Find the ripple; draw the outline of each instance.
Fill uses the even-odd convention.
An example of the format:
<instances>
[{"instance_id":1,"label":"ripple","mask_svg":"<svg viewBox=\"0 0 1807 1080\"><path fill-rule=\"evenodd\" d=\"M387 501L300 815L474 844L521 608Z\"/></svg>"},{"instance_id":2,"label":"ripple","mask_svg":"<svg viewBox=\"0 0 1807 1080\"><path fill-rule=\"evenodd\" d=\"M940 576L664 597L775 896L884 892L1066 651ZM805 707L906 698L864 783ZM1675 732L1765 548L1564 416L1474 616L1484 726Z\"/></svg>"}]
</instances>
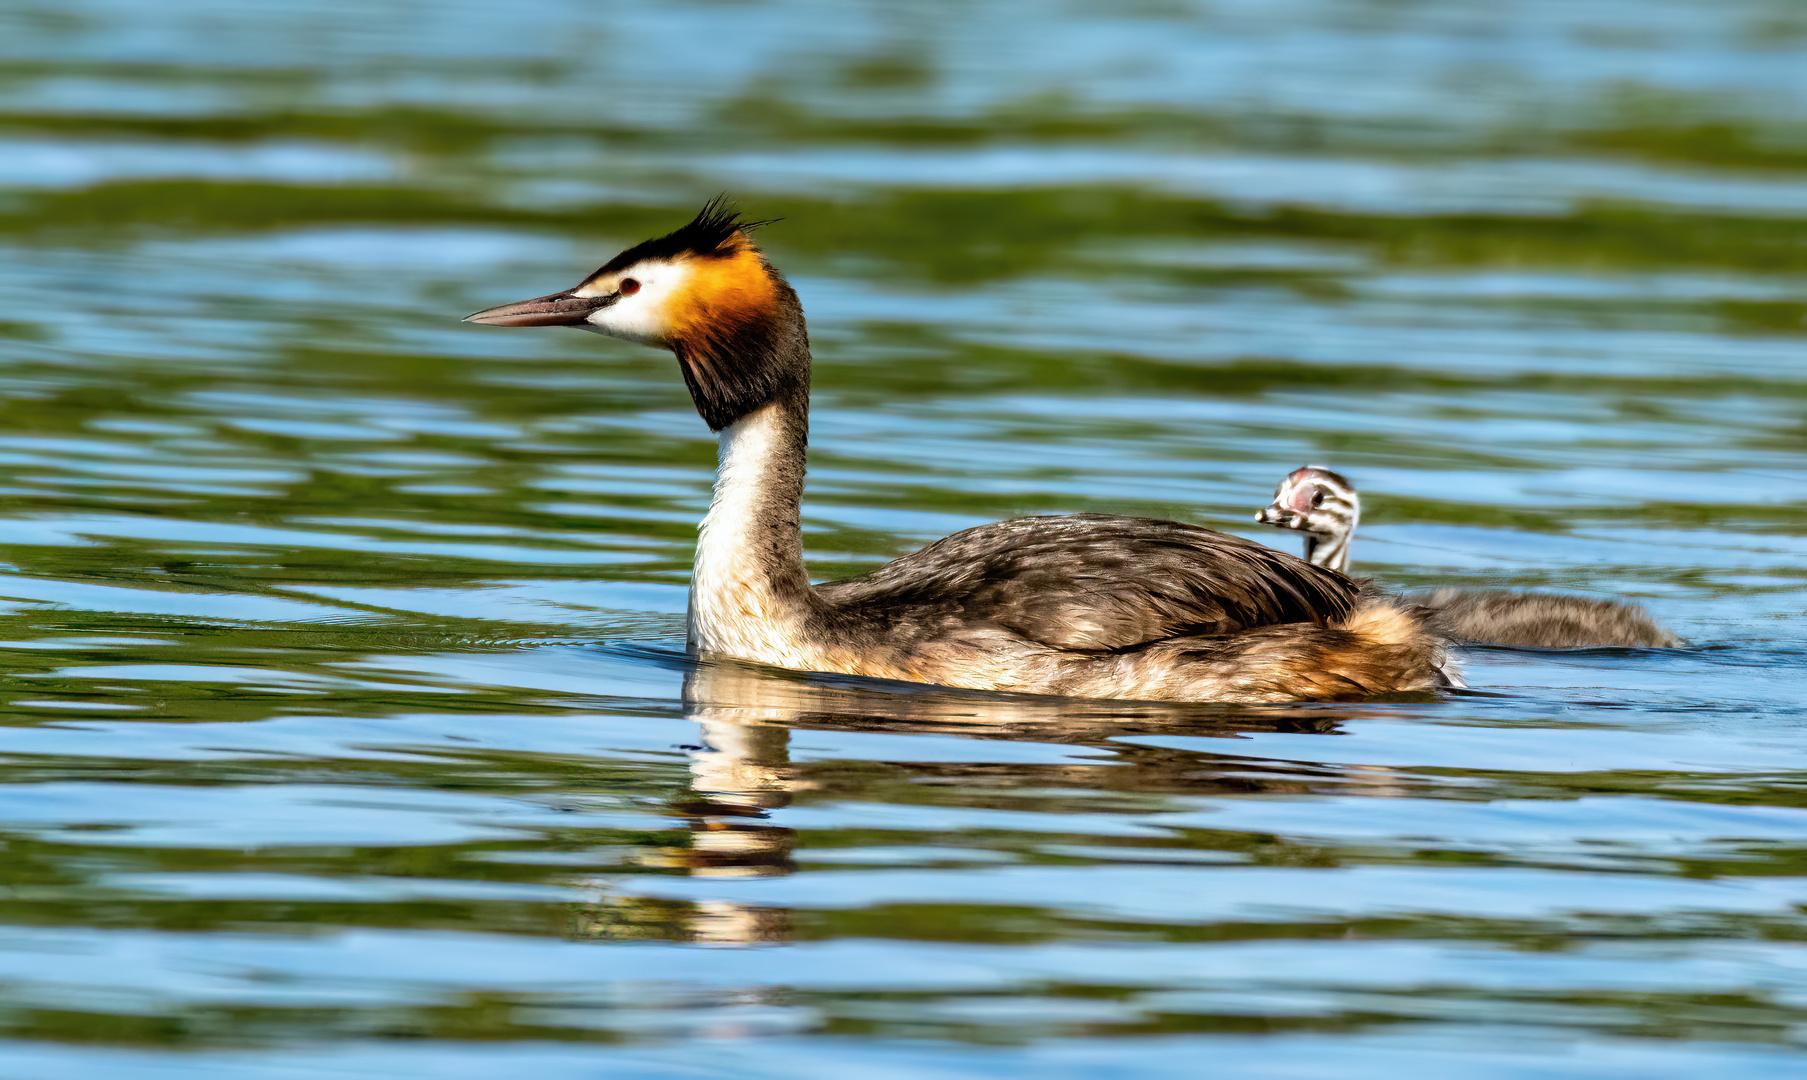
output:
<instances>
[{"instance_id":1,"label":"ripple","mask_svg":"<svg viewBox=\"0 0 1807 1080\"><path fill-rule=\"evenodd\" d=\"M1805 21L1785 0L1382 5L1351 0L1139 4L1087 11L1030 0L941 9L778 0L730 5L366 5L26 2L0 15L0 639L0 1005L6 1063L21 1076L934 1076L1165 1077L1194 1056L1234 1075L1776 1077L1800 1061L1807 973L1802 954L1807 442L1803 442ZM1097 510L1184 518L1292 549L1249 517L1302 462L1343 469L1365 493L1356 567L1391 587L1533 588L1636 599L1688 641L1686 649L1466 650L1470 692L1423 700L1264 707L1075 701L771 671L684 653L689 560L717 454L669 356L588 336L461 325L464 312L563 286L723 189L775 224L760 235L811 313L816 407L805 534L815 576L854 574L961 527L1015 515Z\"/></svg>"}]
</instances>

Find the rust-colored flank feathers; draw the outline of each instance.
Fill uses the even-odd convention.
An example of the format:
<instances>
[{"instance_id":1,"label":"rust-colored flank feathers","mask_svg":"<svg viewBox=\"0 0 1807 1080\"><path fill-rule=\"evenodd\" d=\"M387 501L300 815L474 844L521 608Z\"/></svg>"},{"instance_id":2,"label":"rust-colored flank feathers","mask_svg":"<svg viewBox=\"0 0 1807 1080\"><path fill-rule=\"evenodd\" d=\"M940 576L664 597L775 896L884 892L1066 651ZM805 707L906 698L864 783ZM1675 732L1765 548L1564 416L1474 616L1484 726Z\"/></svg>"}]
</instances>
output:
<instances>
[{"instance_id":1,"label":"rust-colored flank feathers","mask_svg":"<svg viewBox=\"0 0 1807 1080\"><path fill-rule=\"evenodd\" d=\"M1346 576L1241 539L1189 524L1107 515L1023 518L964 530L857 578L812 585L804 562L800 514L807 446L810 351L803 311L795 293L754 244L748 232L764 222L745 222L717 199L683 227L622 252L574 290L477 313L470 321L505 326L573 325L673 351L699 414L721 438L714 494L699 535L691 587L688 638L695 652L785 668L927 682L966 688L1102 698L1260 702L1343 699L1457 686L1442 640L1427 628L1420 609L1360 590Z\"/></svg>"}]
</instances>

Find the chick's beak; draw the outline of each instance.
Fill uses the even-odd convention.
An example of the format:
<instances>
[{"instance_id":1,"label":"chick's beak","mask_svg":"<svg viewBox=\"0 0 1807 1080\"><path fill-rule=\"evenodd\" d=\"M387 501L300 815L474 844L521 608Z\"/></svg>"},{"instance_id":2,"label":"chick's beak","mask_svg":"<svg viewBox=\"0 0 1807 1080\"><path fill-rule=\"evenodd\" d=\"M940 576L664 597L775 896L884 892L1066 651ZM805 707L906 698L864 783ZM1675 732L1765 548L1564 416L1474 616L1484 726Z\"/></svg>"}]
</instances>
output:
<instances>
[{"instance_id":1,"label":"chick's beak","mask_svg":"<svg viewBox=\"0 0 1807 1080\"><path fill-rule=\"evenodd\" d=\"M1255 520L1259 523L1271 525L1284 528L1292 526L1295 512L1276 503L1263 508L1255 514Z\"/></svg>"},{"instance_id":2,"label":"chick's beak","mask_svg":"<svg viewBox=\"0 0 1807 1080\"><path fill-rule=\"evenodd\" d=\"M534 299L493 307L467 316L461 321L489 325L513 327L569 326L583 324L590 313L613 304L619 298L617 294L603 296L581 297L569 290Z\"/></svg>"}]
</instances>

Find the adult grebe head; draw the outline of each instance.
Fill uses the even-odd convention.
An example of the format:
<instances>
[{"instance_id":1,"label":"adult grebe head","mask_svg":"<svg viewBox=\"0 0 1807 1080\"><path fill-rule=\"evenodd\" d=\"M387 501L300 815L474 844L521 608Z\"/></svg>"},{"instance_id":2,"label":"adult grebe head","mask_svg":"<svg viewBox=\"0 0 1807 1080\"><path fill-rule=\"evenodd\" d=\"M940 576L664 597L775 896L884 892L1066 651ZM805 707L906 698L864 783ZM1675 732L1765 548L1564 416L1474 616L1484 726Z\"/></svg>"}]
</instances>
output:
<instances>
[{"instance_id":1,"label":"adult grebe head","mask_svg":"<svg viewBox=\"0 0 1807 1080\"><path fill-rule=\"evenodd\" d=\"M807 389L809 374L808 342L801 307L794 292L753 243L749 232L769 221L744 221L719 198L710 201L693 220L672 232L626 249L571 289L530 300L490 308L465 317L467 322L513 327L570 326L674 352L700 415L717 432L784 393Z\"/></svg>"},{"instance_id":2,"label":"adult grebe head","mask_svg":"<svg viewBox=\"0 0 1807 1080\"><path fill-rule=\"evenodd\" d=\"M1339 474L1326 468L1308 465L1292 471L1277 487L1273 501L1254 516L1258 522L1304 533L1307 562L1341 571L1347 568L1349 542L1360 516L1360 501L1353 484Z\"/></svg>"}]
</instances>

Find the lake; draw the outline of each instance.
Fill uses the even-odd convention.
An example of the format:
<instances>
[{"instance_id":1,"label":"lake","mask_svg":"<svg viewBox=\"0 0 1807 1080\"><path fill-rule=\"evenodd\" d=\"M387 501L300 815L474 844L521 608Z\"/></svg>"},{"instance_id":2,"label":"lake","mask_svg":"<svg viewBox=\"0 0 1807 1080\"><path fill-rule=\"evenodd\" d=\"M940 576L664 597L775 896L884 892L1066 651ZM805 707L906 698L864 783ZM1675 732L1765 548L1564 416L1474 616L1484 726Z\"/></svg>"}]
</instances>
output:
<instances>
[{"instance_id":1,"label":"lake","mask_svg":"<svg viewBox=\"0 0 1807 1080\"><path fill-rule=\"evenodd\" d=\"M652 4L15 0L0 11L0 684L0 1073L10 1078L769 1077L1753 1077L1807 1075L1807 57L1807 11L1792 0L1186 0L863 3L737 0ZM1309 460L1345 471L1366 496L1355 567L1389 585L1540 588L1637 600L1688 642L1680 650L1468 650L1468 693L1351 705L1163 706L968 693L694 663L682 653L686 582L716 453L668 355L584 334L464 326L464 313L570 286L627 244L672 229L723 190L749 213L810 314L817 371L806 541L817 578L855 574L962 527L1021 514L1105 511L1193 520L1296 552L1298 539L1252 522L1284 473Z\"/></svg>"}]
</instances>

